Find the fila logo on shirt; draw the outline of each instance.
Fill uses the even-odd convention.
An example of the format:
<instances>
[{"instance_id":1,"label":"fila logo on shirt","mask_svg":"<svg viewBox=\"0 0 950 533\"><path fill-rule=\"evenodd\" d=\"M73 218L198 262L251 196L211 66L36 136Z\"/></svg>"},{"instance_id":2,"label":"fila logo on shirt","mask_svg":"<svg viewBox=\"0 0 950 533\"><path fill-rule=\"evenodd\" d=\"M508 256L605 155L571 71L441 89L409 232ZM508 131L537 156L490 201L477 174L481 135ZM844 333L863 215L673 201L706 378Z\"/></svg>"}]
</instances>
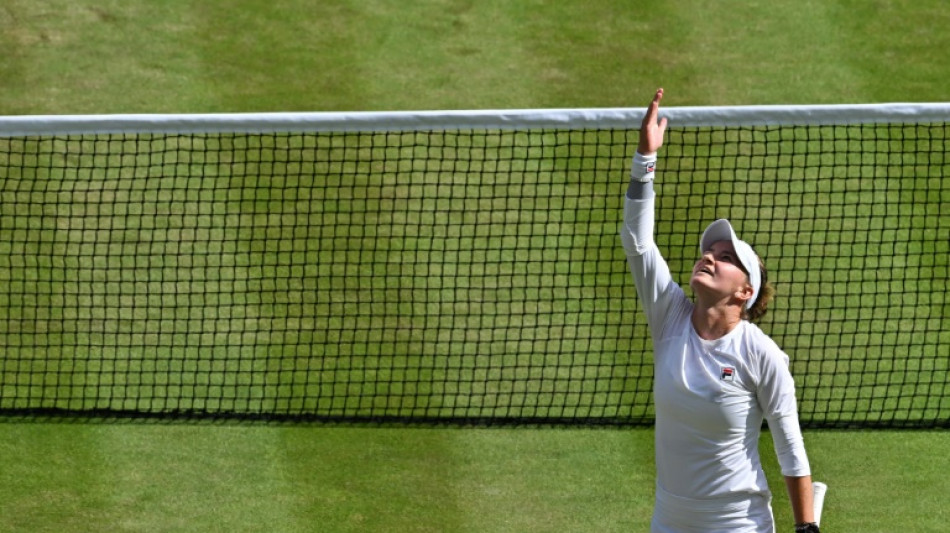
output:
<instances>
[{"instance_id":1,"label":"fila logo on shirt","mask_svg":"<svg viewBox=\"0 0 950 533\"><path fill-rule=\"evenodd\" d=\"M721 374L721 381L733 382L735 374L735 369L732 367L722 367Z\"/></svg>"}]
</instances>

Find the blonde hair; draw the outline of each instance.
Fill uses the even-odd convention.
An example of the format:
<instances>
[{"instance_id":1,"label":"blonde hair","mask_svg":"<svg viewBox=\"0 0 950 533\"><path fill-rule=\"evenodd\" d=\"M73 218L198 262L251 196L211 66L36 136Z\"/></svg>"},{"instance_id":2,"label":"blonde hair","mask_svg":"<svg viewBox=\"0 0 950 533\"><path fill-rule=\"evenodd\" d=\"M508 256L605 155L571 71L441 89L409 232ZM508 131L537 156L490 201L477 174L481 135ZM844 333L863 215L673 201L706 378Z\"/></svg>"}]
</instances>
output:
<instances>
[{"instance_id":1,"label":"blonde hair","mask_svg":"<svg viewBox=\"0 0 950 533\"><path fill-rule=\"evenodd\" d=\"M773 299L776 292L774 286L767 280L767 271L763 261L759 257L759 266L761 274L761 286L755 301L751 307L743 310L743 318L752 322L754 322L759 319L767 313L769 303Z\"/></svg>"}]
</instances>

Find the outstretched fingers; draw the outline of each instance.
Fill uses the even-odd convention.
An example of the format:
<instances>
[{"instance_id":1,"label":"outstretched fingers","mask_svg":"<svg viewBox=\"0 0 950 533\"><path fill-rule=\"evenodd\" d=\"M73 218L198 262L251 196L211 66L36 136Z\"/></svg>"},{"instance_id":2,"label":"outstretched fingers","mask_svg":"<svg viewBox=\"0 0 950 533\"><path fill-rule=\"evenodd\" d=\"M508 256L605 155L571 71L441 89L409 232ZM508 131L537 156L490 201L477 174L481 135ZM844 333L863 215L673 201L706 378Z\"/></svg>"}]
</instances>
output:
<instances>
[{"instance_id":1,"label":"outstretched fingers","mask_svg":"<svg viewBox=\"0 0 950 533\"><path fill-rule=\"evenodd\" d=\"M659 106L664 93L663 89L659 88L654 95L653 99L648 107L641 124L640 137L637 151L644 155L651 155L657 151L662 145L664 136L668 121L665 117L658 121L659 111Z\"/></svg>"},{"instance_id":2,"label":"outstretched fingers","mask_svg":"<svg viewBox=\"0 0 950 533\"><path fill-rule=\"evenodd\" d=\"M642 125L645 126L648 124L656 123L657 119L660 101L661 101L664 93L663 88L658 88L650 104L644 117Z\"/></svg>"}]
</instances>

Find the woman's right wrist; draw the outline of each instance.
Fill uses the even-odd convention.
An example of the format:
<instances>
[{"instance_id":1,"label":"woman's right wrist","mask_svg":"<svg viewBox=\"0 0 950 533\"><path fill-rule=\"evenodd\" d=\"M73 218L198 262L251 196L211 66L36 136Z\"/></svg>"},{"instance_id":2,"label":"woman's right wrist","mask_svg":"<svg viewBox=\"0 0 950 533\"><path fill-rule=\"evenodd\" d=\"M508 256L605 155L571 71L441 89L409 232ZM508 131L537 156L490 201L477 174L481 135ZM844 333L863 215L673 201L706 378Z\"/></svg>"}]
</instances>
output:
<instances>
[{"instance_id":1,"label":"woman's right wrist","mask_svg":"<svg viewBox=\"0 0 950 533\"><path fill-rule=\"evenodd\" d=\"M631 180L644 182L653 180L657 158L656 152L647 155L637 151L633 158L631 168Z\"/></svg>"}]
</instances>

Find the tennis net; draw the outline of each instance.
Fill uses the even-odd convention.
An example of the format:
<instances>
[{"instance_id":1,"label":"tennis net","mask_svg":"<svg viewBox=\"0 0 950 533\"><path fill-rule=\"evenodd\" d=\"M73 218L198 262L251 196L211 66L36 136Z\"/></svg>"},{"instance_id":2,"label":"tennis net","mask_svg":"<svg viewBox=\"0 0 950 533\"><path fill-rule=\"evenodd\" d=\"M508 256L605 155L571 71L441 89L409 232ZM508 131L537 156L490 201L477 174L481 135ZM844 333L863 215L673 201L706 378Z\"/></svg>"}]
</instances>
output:
<instances>
[{"instance_id":1,"label":"tennis net","mask_svg":"<svg viewBox=\"0 0 950 533\"><path fill-rule=\"evenodd\" d=\"M5 117L0 127L0 415L124 417L419 423L652 425L652 346L618 239L622 202L642 109L588 109L467 112ZM763 257L779 293L761 326L790 354L803 426L809 427L950 427L950 334L946 326L950 219L947 151L950 105L667 108L671 124L659 166L656 239L677 280L686 281L704 225L726 216Z\"/></svg>"}]
</instances>

